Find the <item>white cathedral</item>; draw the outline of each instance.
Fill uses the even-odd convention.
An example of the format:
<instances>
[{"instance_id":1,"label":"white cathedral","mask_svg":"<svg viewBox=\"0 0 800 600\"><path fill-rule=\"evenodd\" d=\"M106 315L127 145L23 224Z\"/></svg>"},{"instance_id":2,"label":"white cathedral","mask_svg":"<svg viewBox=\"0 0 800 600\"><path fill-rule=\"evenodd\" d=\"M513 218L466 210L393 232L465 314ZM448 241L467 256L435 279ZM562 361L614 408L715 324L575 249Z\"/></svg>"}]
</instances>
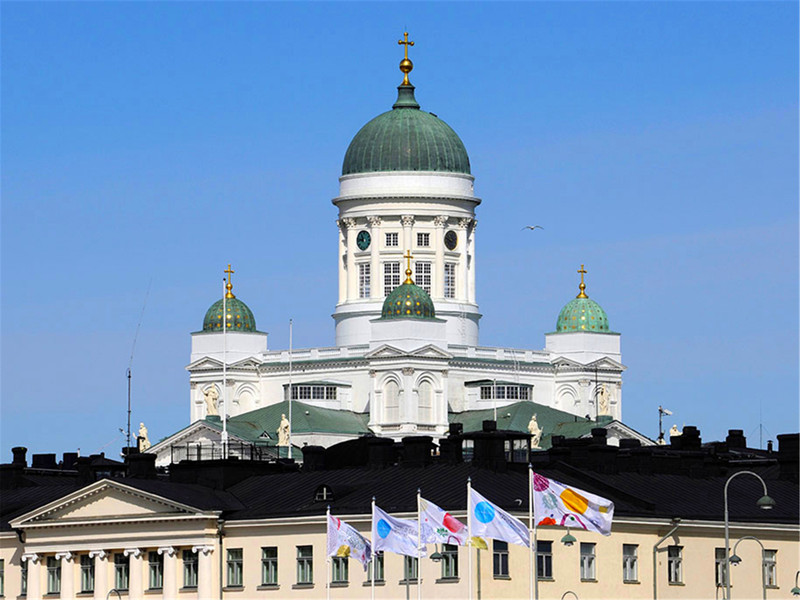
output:
<instances>
[{"instance_id":1,"label":"white cathedral","mask_svg":"<svg viewBox=\"0 0 800 600\"><path fill-rule=\"evenodd\" d=\"M191 334L190 385L190 425L153 446L160 465L170 463L170 447L219 442L223 428L232 440L274 442L282 415L292 412L291 445L316 444L325 446L367 433L399 439L407 435L431 435L435 440L447 434L450 422L461 421L468 430L469 415L486 418L499 413L497 428L524 429L536 413L545 435L558 433L557 424L580 421L607 428L611 444L626 436L653 442L622 424L622 366L619 333L610 330L607 314L587 293L581 264L579 293L562 308L553 331L545 334L544 350L484 347L479 344L480 311L476 299L476 210L481 201L475 194L468 154L456 132L434 114L421 109L407 75L414 68L407 56L399 65L404 77L392 109L367 122L352 139L344 158L338 196L331 201L338 209L338 302L334 310L335 347L270 350L266 333L258 331L253 313L233 292L229 265L226 297L215 302L207 311L201 331Z\"/></svg>"}]
</instances>

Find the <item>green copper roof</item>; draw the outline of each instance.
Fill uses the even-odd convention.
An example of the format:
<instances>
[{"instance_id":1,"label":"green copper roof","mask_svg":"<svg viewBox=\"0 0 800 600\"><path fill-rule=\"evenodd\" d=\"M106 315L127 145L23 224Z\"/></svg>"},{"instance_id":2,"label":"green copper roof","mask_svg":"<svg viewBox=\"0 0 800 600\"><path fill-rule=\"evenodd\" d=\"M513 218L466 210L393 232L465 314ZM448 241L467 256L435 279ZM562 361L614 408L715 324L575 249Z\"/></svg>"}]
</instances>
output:
<instances>
[{"instance_id":1,"label":"green copper roof","mask_svg":"<svg viewBox=\"0 0 800 600\"><path fill-rule=\"evenodd\" d=\"M408 279L405 283L394 289L385 299L381 314L381 319L407 318L428 319L435 319L434 305L429 295L422 289Z\"/></svg>"},{"instance_id":2,"label":"green copper roof","mask_svg":"<svg viewBox=\"0 0 800 600\"><path fill-rule=\"evenodd\" d=\"M359 173L397 171L432 171L470 174L469 158L462 142L453 129L435 115L421 110L414 96L414 85L398 86L398 97L393 109L376 117L363 126L353 139L345 155L341 175Z\"/></svg>"},{"instance_id":3,"label":"green copper roof","mask_svg":"<svg viewBox=\"0 0 800 600\"><path fill-rule=\"evenodd\" d=\"M608 318L604 310L593 300L587 297L578 297L567 303L561 311L558 317L556 332L563 332L584 331L588 332L610 332Z\"/></svg>"},{"instance_id":4,"label":"green copper roof","mask_svg":"<svg viewBox=\"0 0 800 600\"><path fill-rule=\"evenodd\" d=\"M245 303L235 297L233 298L227 298L225 302L228 315L228 331L247 332L256 332L256 325L253 313ZM211 306L206 313L203 324L203 331L222 331L223 313L223 301L221 298Z\"/></svg>"}]
</instances>

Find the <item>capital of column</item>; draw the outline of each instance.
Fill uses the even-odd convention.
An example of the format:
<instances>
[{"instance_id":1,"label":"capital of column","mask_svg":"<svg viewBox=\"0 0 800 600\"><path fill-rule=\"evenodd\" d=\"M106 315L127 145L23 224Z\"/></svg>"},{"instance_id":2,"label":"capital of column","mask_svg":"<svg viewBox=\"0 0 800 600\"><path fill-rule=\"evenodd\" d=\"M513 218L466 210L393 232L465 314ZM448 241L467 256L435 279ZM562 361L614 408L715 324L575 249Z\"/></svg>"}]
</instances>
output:
<instances>
[{"instance_id":1,"label":"capital of column","mask_svg":"<svg viewBox=\"0 0 800 600\"><path fill-rule=\"evenodd\" d=\"M401 219L402 226L407 227L413 226L413 225L415 221L415 217L412 215L403 215L402 214Z\"/></svg>"},{"instance_id":2,"label":"capital of column","mask_svg":"<svg viewBox=\"0 0 800 600\"><path fill-rule=\"evenodd\" d=\"M192 547L192 552L197 553L201 553L207 555L214 551L214 545L196 545Z\"/></svg>"},{"instance_id":3,"label":"capital of column","mask_svg":"<svg viewBox=\"0 0 800 600\"><path fill-rule=\"evenodd\" d=\"M39 561L41 557L36 553L23 553L21 556L21 561L24 562L30 561L34 563L35 564Z\"/></svg>"},{"instance_id":4,"label":"capital of column","mask_svg":"<svg viewBox=\"0 0 800 600\"><path fill-rule=\"evenodd\" d=\"M96 557L101 559L101 560L106 558L110 555L107 551L103 550L91 550L89 553L90 558L94 558Z\"/></svg>"},{"instance_id":5,"label":"capital of column","mask_svg":"<svg viewBox=\"0 0 800 600\"><path fill-rule=\"evenodd\" d=\"M339 223L343 223L346 228L349 229L355 228L357 226L357 222L356 219L351 217L347 217L347 218L340 219Z\"/></svg>"},{"instance_id":6,"label":"capital of column","mask_svg":"<svg viewBox=\"0 0 800 600\"><path fill-rule=\"evenodd\" d=\"M442 216L438 216L434 217L433 222L434 226L437 227L442 228L446 226L448 221L449 217L445 215L440 215Z\"/></svg>"},{"instance_id":7,"label":"capital of column","mask_svg":"<svg viewBox=\"0 0 800 600\"><path fill-rule=\"evenodd\" d=\"M68 551L61 551L63 552L59 552L55 553L55 558L58 560L62 559L66 559L68 561L72 560L75 556L72 552Z\"/></svg>"},{"instance_id":8,"label":"capital of column","mask_svg":"<svg viewBox=\"0 0 800 600\"><path fill-rule=\"evenodd\" d=\"M404 367L402 370L403 375L408 376L410 376L414 374L414 368L410 367Z\"/></svg>"},{"instance_id":9,"label":"capital of column","mask_svg":"<svg viewBox=\"0 0 800 600\"><path fill-rule=\"evenodd\" d=\"M137 559L141 556L142 552L142 550L138 548L128 548L123 550L123 554L126 556L132 556L136 559Z\"/></svg>"},{"instance_id":10,"label":"capital of column","mask_svg":"<svg viewBox=\"0 0 800 600\"><path fill-rule=\"evenodd\" d=\"M175 555L176 551L175 547L169 546L167 547L159 547L157 550L160 555L162 555L167 554L167 556L171 557Z\"/></svg>"},{"instance_id":11,"label":"capital of column","mask_svg":"<svg viewBox=\"0 0 800 600\"><path fill-rule=\"evenodd\" d=\"M475 220L476 219L468 218L460 218L458 222L459 227L463 229L467 229L472 225L474 224Z\"/></svg>"},{"instance_id":12,"label":"capital of column","mask_svg":"<svg viewBox=\"0 0 800 600\"><path fill-rule=\"evenodd\" d=\"M368 216L367 219L370 228L373 228L381 226L382 220L380 216Z\"/></svg>"}]
</instances>

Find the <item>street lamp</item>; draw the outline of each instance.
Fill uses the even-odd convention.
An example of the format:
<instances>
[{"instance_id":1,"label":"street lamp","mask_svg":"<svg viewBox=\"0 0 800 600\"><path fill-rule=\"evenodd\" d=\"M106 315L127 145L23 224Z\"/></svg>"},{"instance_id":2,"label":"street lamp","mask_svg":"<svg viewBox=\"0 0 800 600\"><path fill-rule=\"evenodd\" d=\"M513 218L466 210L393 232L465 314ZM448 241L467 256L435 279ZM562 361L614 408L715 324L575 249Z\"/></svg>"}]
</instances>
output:
<instances>
[{"instance_id":1,"label":"street lamp","mask_svg":"<svg viewBox=\"0 0 800 600\"><path fill-rule=\"evenodd\" d=\"M573 597L574 595L575 600L579 600L579 598L576 593L570 590L568 590L563 593L561 597L561 600L564 600L568 594L572 594Z\"/></svg>"},{"instance_id":2,"label":"street lamp","mask_svg":"<svg viewBox=\"0 0 800 600\"><path fill-rule=\"evenodd\" d=\"M767 510L771 509L775 506L775 502L767 494L767 487L763 479L758 475L751 471L740 471L731 475L727 480L724 487L724 522L725 544L725 553L726 561L730 560L729 529L728 491L728 487L731 481L736 477L743 474L751 475L755 477L762 483L764 495L757 501L756 505L763 510ZM727 573L726 580L726 600L731 600L730 581L730 573Z\"/></svg>"},{"instance_id":3,"label":"street lamp","mask_svg":"<svg viewBox=\"0 0 800 600\"><path fill-rule=\"evenodd\" d=\"M569 547L573 546L576 541L577 541L575 537L569 533L569 528L567 528L567 533L562 537L560 541L566 546Z\"/></svg>"},{"instance_id":4,"label":"street lamp","mask_svg":"<svg viewBox=\"0 0 800 600\"><path fill-rule=\"evenodd\" d=\"M794 596L800 596L800 587L798 587L798 576L800 576L800 571L797 571L795 578L795 585L791 590L791 594Z\"/></svg>"},{"instance_id":5,"label":"street lamp","mask_svg":"<svg viewBox=\"0 0 800 600\"><path fill-rule=\"evenodd\" d=\"M761 548L761 555L762 559L761 563L762 585L762 596L763 600L766 600L766 585L764 567L765 548L762 542L753 536L745 536L737 540L733 548L733 555L727 560L730 564L735 566L741 563L742 559L736 554L736 550L739 544L744 540L752 540L757 542ZM728 579L732 576L730 572L726 574Z\"/></svg>"}]
</instances>

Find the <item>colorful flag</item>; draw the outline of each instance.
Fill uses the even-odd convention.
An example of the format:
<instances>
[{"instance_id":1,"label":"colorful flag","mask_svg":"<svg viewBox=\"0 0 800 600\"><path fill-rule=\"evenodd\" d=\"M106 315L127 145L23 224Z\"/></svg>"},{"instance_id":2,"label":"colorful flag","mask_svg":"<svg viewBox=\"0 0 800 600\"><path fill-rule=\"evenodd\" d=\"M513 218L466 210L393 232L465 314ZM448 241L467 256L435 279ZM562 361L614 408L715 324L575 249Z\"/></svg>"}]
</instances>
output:
<instances>
[{"instance_id":1,"label":"colorful flag","mask_svg":"<svg viewBox=\"0 0 800 600\"><path fill-rule=\"evenodd\" d=\"M506 542L529 547L529 532L527 527L518 519L512 516L499 507L489 501L475 490L470 488L471 514L471 534L475 536L506 541Z\"/></svg>"},{"instance_id":2,"label":"colorful flag","mask_svg":"<svg viewBox=\"0 0 800 600\"><path fill-rule=\"evenodd\" d=\"M338 518L328 513L327 534L327 555L333 557L352 557L358 560L366 570L371 559L371 546L369 542L350 525Z\"/></svg>"},{"instance_id":3,"label":"colorful flag","mask_svg":"<svg viewBox=\"0 0 800 600\"><path fill-rule=\"evenodd\" d=\"M418 524L417 520L400 519L391 516L381 509L373 505L372 524L372 539L374 552L387 551L414 557L426 557L426 551L424 545L419 549Z\"/></svg>"},{"instance_id":4,"label":"colorful flag","mask_svg":"<svg viewBox=\"0 0 800 600\"><path fill-rule=\"evenodd\" d=\"M556 481L535 473L533 473L533 495L534 513L537 526L564 526L599 532L604 535L610 535L614 509L614 503L601 497L576 488L572 488Z\"/></svg>"},{"instance_id":5,"label":"colorful flag","mask_svg":"<svg viewBox=\"0 0 800 600\"><path fill-rule=\"evenodd\" d=\"M422 526L422 543L438 543L460 545L466 545L468 537L467 527L438 506L430 501L420 498L419 502L420 508L419 516Z\"/></svg>"}]
</instances>

